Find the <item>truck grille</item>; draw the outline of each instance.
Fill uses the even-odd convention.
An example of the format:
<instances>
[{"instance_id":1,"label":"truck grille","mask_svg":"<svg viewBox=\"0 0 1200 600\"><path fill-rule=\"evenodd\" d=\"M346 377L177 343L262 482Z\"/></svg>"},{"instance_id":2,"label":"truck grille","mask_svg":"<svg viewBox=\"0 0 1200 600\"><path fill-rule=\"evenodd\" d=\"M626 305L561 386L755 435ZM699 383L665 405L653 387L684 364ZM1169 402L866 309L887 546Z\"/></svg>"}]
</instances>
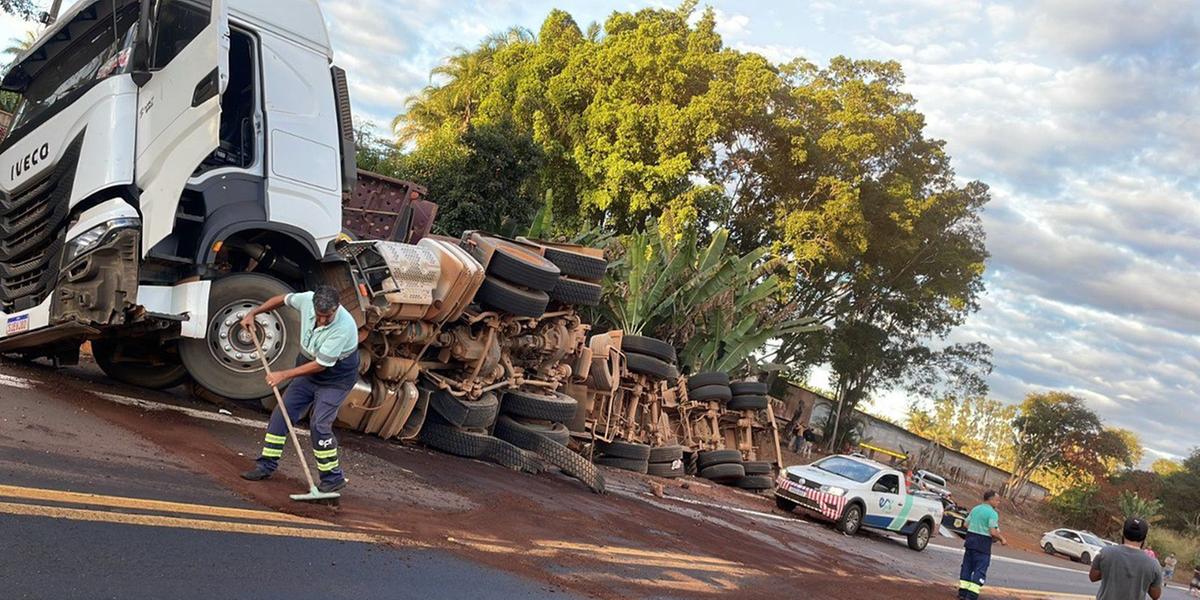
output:
<instances>
[{"instance_id":1,"label":"truck grille","mask_svg":"<svg viewBox=\"0 0 1200 600\"><path fill-rule=\"evenodd\" d=\"M0 193L0 312L12 313L35 307L45 300L56 280L65 240L70 197L82 142L82 134L66 150L58 163L39 179L33 181L14 193Z\"/></svg>"}]
</instances>

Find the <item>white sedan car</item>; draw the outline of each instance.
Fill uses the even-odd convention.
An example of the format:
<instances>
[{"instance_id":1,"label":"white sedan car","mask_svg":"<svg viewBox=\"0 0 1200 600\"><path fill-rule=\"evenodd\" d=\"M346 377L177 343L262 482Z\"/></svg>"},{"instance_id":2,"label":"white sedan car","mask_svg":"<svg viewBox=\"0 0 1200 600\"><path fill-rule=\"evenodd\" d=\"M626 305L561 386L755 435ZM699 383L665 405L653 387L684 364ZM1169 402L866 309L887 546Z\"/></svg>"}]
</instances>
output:
<instances>
[{"instance_id":1,"label":"white sedan car","mask_svg":"<svg viewBox=\"0 0 1200 600\"><path fill-rule=\"evenodd\" d=\"M1106 542L1090 532L1067 529L1060 529L1044 533L1040 545L1047 554L1063 554L1084 564L1090 564L1093 558L1106 546Z\"/></svg>"}]
</instances>

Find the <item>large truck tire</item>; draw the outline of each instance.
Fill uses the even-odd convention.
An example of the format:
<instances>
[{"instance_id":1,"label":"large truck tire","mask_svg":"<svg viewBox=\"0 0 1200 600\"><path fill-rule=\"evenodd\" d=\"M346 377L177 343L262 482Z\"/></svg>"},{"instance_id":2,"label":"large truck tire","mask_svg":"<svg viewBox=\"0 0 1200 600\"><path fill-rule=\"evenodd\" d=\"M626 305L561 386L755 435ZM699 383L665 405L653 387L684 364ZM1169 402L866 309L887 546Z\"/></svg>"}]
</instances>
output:
<instances>
[{"instance_id":1,"label":"large truck tire","mask_svg":"<svg viewBox=\"0 0 1200 600\"><path fill-rule=\"evenodd\" d=\"M164 364L158 365L147 363L121 361L115 360L120 351L120 344L112 340L94 340L91 344L93 356L101 370L110 378L128 384L158 390L173 388L186 382L188 378L188 370L181 364Z\"/></svg>"},{"instance_id":2,"label":"large truck tire","mask_svg":"<svg viewBox=\"0 0 1200 600\"><path fill-rule=\"evenodd\" d=\"M272 297L293 292L289 286L274 278L262 274L241 273L214 280L211 286L205 339L182 339L179 347L180 357L188 372L198 384L218 395L235 400L260 399L273 393L266 384L260 360L253 342L239 324L241 315ZM261 317L257 333L274 371L293 368L300 349L299 315L294 309L283 307Z\"/></svg>"},{"instance_id":3,"label":"large truck tire","mask_svg":"<svg viewBox=\"0 0 1200 600\"><path fill-rule=\"evenodd\" d=\"M609 263L603 259L572 251L568 249L544 246L544 257L557 266L563 275L587 281L597 282L603 279Z\"/></svg>"},{"instance_id":4,"label":"large truck tire","mask_svg":"<svg viewBox=\"0 0 1200 600\"><path fill-rule=\"evenodd\" d=\"M646 355L671 364L676 362L676 351L672 345L664 341L649 337L636 335L624 335L621 343L623 351Z\"/></svg>"}]
</instances>

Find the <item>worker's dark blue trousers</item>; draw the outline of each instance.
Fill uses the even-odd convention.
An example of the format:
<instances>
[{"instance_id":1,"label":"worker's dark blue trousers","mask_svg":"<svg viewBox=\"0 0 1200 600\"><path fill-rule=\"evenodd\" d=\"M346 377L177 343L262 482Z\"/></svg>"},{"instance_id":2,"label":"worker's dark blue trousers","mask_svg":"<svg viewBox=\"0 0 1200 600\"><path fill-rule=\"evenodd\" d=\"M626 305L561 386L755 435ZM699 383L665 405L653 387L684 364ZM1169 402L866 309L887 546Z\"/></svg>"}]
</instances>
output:
<instances>
[{"instance_id":1,"label":"worker's dark blue trousers","mask_svg":"<svg viewBox=\"0 0 1200 600\"><path fill-rule=\"evenodd\" d=\"M973 533L968 533L964 544L965 552L960 573L960 580L958 594L959 600L978 600L985 583L988 569L990 565L992 540L991 536L985 536Z\"/></svg>"},{"instance_id":2,"label":"worker's dark blue trousers","mask_svg":"<svg viewBox=\"0 0 1200 600\"><path fill-rule=\"evenodd\" d=\"M345 478L339 464L337 439L332 432L332 426L341 405L358 379L359 358L356 352L320 373L294 379L285 391L283 398L290 419L295 425L311 406L309 424L313 450L321 480L325 482L339 482ZM269 472L275 472L287 442L287 426L277 407L273 412L268 425L262 452L256 463ZM310 359L300 356L297 365L307 363Z\"/></svg>"}]
</instances>

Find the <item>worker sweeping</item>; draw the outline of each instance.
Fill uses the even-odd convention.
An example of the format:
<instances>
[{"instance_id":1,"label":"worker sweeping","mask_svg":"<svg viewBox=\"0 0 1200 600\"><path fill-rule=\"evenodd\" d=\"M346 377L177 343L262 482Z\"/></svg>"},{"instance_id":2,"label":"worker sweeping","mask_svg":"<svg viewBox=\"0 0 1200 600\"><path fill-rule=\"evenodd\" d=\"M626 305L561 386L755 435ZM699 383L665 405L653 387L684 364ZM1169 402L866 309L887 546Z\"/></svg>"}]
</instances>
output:
<instances>
[{"instance_id":1,"label":"worker sweeping","mask_svg":"<svg viewBox=\"0 0 1200 600\"><path fill-rule=\"evenodd\" d=\"M332 287L319 286L314 291L275 296L249 312L242 320L242 328L256 332L255 316L287 305L300 313L301 351L294 368L273 372L267 370L267 384L276 387L289 380L293 380L282 397L281 405L286 406L289 423L277 408L272 414L267 429L263 448L254 468L242 474L243 479L257 481L269 478L277 468L284 449L290 424L298 421L311 406L312 410L309 419L313 450L321 480L317 490L323 493L332 493L346 487L347 481L339 464L337 440L332 431L332 424L342 404L358 379L359 359L357 351L359 339L357 327L351 314L340 305L338 294Z\"/></svg>"}]
</instances>

